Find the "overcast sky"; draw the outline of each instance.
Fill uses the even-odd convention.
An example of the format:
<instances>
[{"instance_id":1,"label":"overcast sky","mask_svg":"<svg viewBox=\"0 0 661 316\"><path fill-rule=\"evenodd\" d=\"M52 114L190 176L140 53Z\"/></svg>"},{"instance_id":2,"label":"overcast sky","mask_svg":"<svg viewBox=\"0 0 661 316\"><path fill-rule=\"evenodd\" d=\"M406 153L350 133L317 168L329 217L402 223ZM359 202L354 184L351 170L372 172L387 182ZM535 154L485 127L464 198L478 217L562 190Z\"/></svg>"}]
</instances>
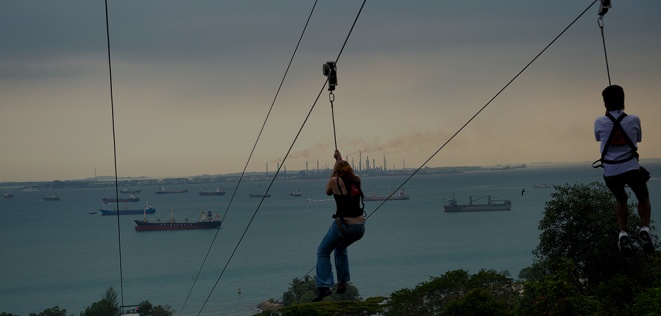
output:
<instances>
[{"instance_id":1,"label":"overcast sky","mask_svg":"<svg viewBox=\"0 0 661 316\"><path fill-rule=\"evenodd\" d=\"M109 19L118 176L167 177L242 172L314 2L310 0L252 1L109 0ZM381 166L386 155L388 168L419 167L590 4L590 0L530 1L381 1L368 1L338 62L338 86L335 92L334 109L338 148L357 164L359 152ZM79 179L114 174L112 113L104 1L60 1L0 0L0 182ZM600 156L592 131L595 117L604 113L600 92L609 83L597 18L598 2L427 165L431 166L482 165L546 162L592 162ZM363 1L354 0L319 0L247 171L275 170L286 154L325 81L321 64L336 58ZM644 157L661 157L661 21L659 0L615 1L603 23L612 81L625 87L627 113L640 115L644 131L639 153ZM323 92L285 163L289 171L331 164L334 147L333 125L327 91Z\"/></svg>"}]
</instances>

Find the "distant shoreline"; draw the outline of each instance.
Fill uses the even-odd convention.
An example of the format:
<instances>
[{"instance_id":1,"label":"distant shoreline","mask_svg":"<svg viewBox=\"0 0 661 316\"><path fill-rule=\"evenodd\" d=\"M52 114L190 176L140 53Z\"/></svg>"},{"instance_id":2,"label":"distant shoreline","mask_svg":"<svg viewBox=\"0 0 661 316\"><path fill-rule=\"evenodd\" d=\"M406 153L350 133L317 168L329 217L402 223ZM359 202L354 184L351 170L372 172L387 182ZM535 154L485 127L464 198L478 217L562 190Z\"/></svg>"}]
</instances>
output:
<instances>
[{"instance_id":1,"label":"distant shoreline","mask_svg":"<svg viewBox=\"0 0 661 316\"><path fill-rule=\"evenodd\" d=\"M176 177L154 178L142 176L128 177L122 177L117 180L121 187L133 186L162 185L206 184L221 183L237 183L242 173L229 173L231 174L200 175L185 177ZM100 177L73 180L27 181L0 182L0 187L10 187L42 189L75 188L86 187L100 187L115 186L115 176L98 176ZM585 164L592 165L588 160L580 162L538 162L514 164L499 164L483 166L424 167L418 171L416 175L447 174L475 171L485 171L519 169L530 167L538 167ZM278 180L310 180L327 178L330 173L330 169L312 170L287 170L278 174ZM383 170L379 168L356 171L361 177L387 176L408 176L419 169L411 168L392 170ZM253 172L245 172L241 181L251 182L256 181L270 181L275 172ZM661 158L642 158L641 163L661 162Z\"/></svg>"}]
</instances>

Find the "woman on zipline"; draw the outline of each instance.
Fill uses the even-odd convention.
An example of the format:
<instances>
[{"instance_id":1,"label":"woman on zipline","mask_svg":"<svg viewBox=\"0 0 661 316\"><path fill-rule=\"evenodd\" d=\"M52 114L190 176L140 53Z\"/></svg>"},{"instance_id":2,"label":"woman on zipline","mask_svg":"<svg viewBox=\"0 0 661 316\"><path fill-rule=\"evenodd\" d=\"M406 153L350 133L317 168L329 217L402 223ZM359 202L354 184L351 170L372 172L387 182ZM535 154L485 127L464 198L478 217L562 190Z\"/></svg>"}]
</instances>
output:
<instances>
[{"instance_id":1,"label":"woman on zipline","mask_svg":"<svg viewBox=\"0 0 661 316\"><path fill-rule=\"evenodd\" d=\"M335 150L334 157L336 161L333 172L326 186L326 195L333 195L336 203L336 212L333 216L334 220L317 249L317 259L316 276L317 292L312 302L319 302L325 297L331 295L334 278L329 254L334 251L335 266L337 273L337 279L338 283L336 291L340 295L346 293L347 284L350 280L350 275L347 251L347 247L363 237L365 229L365 218L362 203L362 194L360 178L354 174L353 170L349 163L343 160L339 151Z\"/></svg>"}]
</instances>

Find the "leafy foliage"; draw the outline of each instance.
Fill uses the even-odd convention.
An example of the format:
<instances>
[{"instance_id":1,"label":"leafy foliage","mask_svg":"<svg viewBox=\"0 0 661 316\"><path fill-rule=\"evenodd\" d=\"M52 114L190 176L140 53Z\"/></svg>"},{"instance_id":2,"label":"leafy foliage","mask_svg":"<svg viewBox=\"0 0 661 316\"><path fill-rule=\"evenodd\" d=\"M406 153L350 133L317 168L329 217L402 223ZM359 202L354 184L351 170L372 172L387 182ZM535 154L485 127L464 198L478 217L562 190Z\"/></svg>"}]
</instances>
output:
<instances>
[{"instance_id":1,"label":"leafy foliage","mask_svg":"<svg viewBox=\"0 0 661 316\"><path fill-rule=\"evenodd\" d=\"M283 304L286 306L311 302L315 295L315 291L317 290L315 278L306 275L303 279L295 278L292 281L288 290L283 295ZM358 300L360 296L357 288L350 283L347 284L347 292L344 294L340 294L334 293L330 296L324 299L326 301L337 301Z\"/></svg>"},{"instance_id":2,"label":"leafy foliage","mask_svg":"<svg viewBox=\"0 0 661 316\"><path fill-rule=\"evenodd\" d=\"M382 315L384 308L381 303L385 301L385 297L377 297L373 298L370 298L364 301L327 301L316 303L309 303L292 305L284 308L279 311L282 316L357 316ZM268 314L262 313L261 315L270 315Z\"/></svg>"},{"instance_id":3,"label":"leafy foliage","mask_svg":"<svg viewBox=\"0 0 661 316\"><path fill-rule=\"evenodd\" d=\"M456 315L469 316L479 316L490 315L499 316L516 315L515 310L515 306L506 303L506 302L498 300L490 293L484 289L480 288L474 288L461 297L450 301L441 313L442 316L452 316Z\"/></svg>"},{"instance_id":4,"label":"leafy foliage","mask_svg":"<svg viewBox=\"0 0 661 316\"><path fill-rule=\"evenodd\" d=\"M37 314L35 313L30 313L29 316L67 316L67 314L66 309L62 309L61 310L59 306L53 306L55 307L48 308L43 311L42 312Z\"/></svg>"},{"instance_id":5,"label":"leafy foliage","mask_svg":"<svg viewBox=\"0 0 661 316\"><path fill-rule=\"evenodd\" d=\"M658 252L650 256L645 255L638 248L630 258L622 257L617 247L618 230L614 210L614 197L603 184L595 183L556 186L551 201L547 202L543 218L540 222L540 243L534 251L535 261L532 266L521 271L520 278L527 280L519 311L519 315L641 315L631 312L634 302L645 302L646 298L637 298L647 292L650 287L658 287L661 278L660 259ZM635 205L629 204L628 230L634 243L641 244L636 230L640 222L634 214Z\"/></svg>"},{"instance_id":6,"label":"leafy foliage","mask_svg":"<svg viewBox=\"0 0 661 316\"><path fill-rule=\"evenodd\" d=\"M330 296L325 298L323 302L311 303L316 291L316 281L314 277L305 276L303 279L294 278L290 284L289 288L283 295L283 305L286 306L277 312L284 316L294 316L299 315L304 316L339 315L382 315L384 308L382 303L386 299L383 297L370 298L364 301L360 299L359 293L357 288L351 284L347 284L347 292L343 294L334 293ZM265 311L256 315L271 315L272 311Z\"/></svg>"},{"instance_id":7,"label":"leafy foliage","mask_svg":"<svg viewBox=\"0 0 661 316\"><path fill-rule=\"evenodd\" d=\"M584 294L582 290L582 286L578 280L574 275L574 269L573 265L570 261L566 260L558 264L552 274L541 280L531 281L525 284L525 288L518 313L521 315L598 315L602 308L593 296Z\"/></svg>"},{"instance_id":8,"label":"leafy foliage","mask_svg":"<svg viewBox=\"0 0 661 316\"><path fill-rule=\"evenodd\" d=\"M392 316L405 315L451 315L453 311L465 311L471 307L478 307L481 312L491 311L485 315L509 315L516 310L518 295L515 282L509 277L509 273L505 272L500 273L490 270L483 270L471 276L466 270L456 270L447 272L439 277L432 277L430 281L421 283L413 289L403 289L392 293L387 304L386 315Z\"/></svg>"},{"instance_id":9,"label":"leafy foliage","mask_svg":"<svg viewBox=\"0 0 661 316\"><path fill-rule=\"evenodd\" d=\"M175 314L173 308L168 305L163 306L159 305L154 307L147 299L138 305L138 311L141 316L171 316Z\"/></svg>"},{"instance_id":10,"label":"leafy foliage","mask_svg":"<svg viewBox=\"0 0 661 316\"><path fill-rule=\"evenodd\" d=\"M82 316L115 316L119 314L120 310L119 305L117 299L117 294L113 287L109 287L106 291L101 300L93 303L91 306L87 307L84 311L79 314Z\"/></svg>"}]
</instances>

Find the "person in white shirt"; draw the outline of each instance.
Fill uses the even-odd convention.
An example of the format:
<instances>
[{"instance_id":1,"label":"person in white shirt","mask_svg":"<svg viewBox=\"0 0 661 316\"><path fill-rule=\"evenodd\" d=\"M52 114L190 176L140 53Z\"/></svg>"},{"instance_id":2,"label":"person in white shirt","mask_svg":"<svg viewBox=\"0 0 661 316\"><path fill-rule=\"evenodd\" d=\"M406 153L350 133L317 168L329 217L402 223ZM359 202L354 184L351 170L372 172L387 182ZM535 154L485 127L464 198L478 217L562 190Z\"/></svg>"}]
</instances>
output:
<instances>
[{"instance_id":1,"label":"person in white shirt","mask_svg":"<svg viewBox=\"0 0 661 316\"><path fill-rule=\"evenodd\" d=\"M604 116L599 116L594 123L594 131L596 140L601 142L601 165L606 186L607 186L616 198L615 213L620 231L618 239L618 245L621 252L625 255L629 255L632 251L631 242L626 229L628 212L627 201L627 195L624 185L628 185L635 195L638 201L638 213L641 223L639 234L645 254L654 252L654 244L649 226L651 214L651 208L645 174L638 161L637 145L642 139L640 118L635 115L627 115L624 111L624 92L622 87L617 85L610 85L603 90L602 95L606 112Z\"/></svg>"}]
</instances>

